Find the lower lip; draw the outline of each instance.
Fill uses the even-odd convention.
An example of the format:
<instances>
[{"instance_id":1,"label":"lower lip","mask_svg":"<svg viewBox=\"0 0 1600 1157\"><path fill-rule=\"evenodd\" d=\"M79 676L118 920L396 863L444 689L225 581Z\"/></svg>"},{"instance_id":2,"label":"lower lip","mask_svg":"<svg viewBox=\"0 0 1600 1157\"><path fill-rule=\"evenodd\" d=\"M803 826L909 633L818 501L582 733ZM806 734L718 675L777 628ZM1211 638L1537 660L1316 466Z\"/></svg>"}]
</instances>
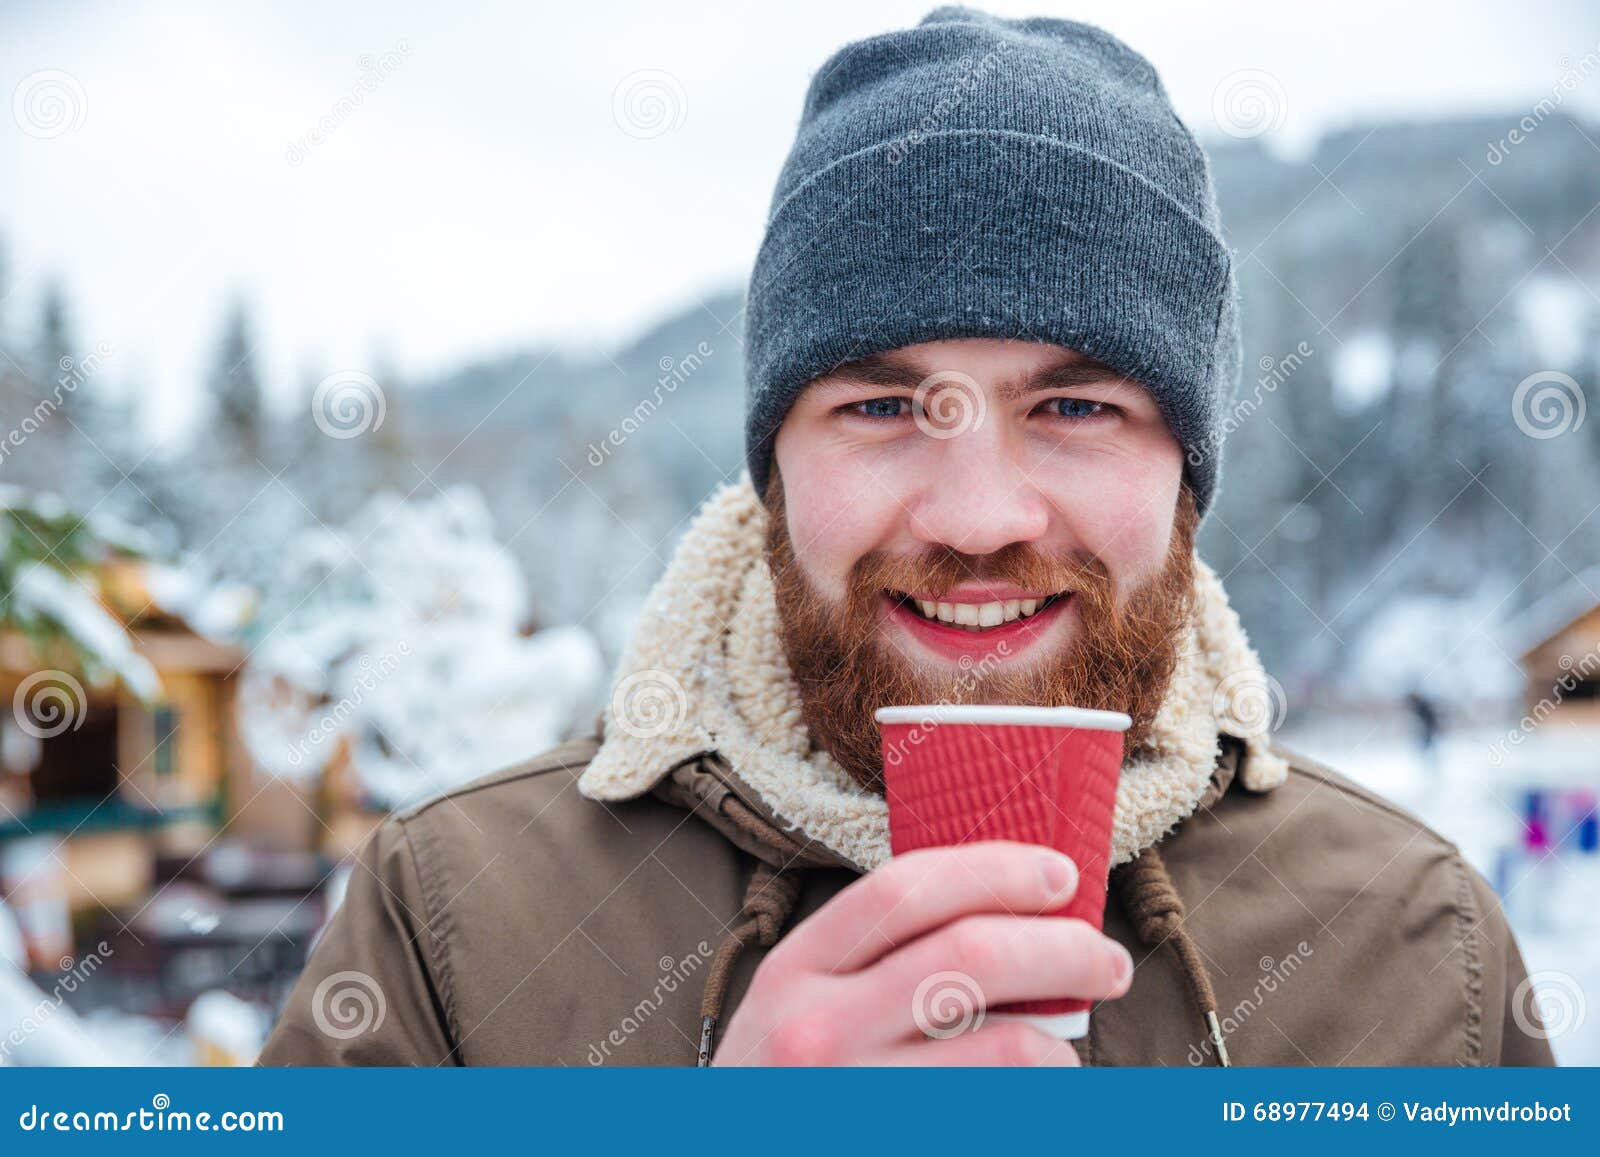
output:
<instances>
[{"instance_id":1,"label":"lower lip","mask_svg":"<svg viewBox=\"0 0 1600 1157\"><path fill-rule=\"evenodd\" d=\"M922 645L938 654L956 659L981 657L996 652L1004 644L1007 654L1012 654L1028 646L1066 612L1072 602L1072 595L1060 596L1048 607L1029 616L989 629L974 631L928 619L899 601L884 595L890 618L899 623Z\"/></svg>"}]
</instances>

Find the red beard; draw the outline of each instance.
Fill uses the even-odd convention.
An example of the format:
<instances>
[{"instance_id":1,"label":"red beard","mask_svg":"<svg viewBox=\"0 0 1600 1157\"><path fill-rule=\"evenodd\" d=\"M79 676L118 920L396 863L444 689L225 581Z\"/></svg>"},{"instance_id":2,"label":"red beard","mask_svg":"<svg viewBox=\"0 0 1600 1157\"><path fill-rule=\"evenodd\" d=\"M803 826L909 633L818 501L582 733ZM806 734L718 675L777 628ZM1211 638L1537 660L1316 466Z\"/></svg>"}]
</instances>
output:
<instances>
[{"instance_id":1,"label":"red beard","mask_svg":"<svg viewBox=\"0 0 1600 1157\"><path fill-rule=\"evenodd\" d=\"M1168 687L1193 602L1193 541L1198 519L1190 488L1182 486L1167 558L1159 573L1119 601L1107 568L1096 557L1051 558L1020 542L989 555L967 555L942 546L915 557L869 552L852 567L844 600L830 601L813 591L797 564L788 531L781 479L775 475L767 493L768 522L766 557L773 576L782 641L801 694L803 715L814 746L824 749L864 788L882 793L881 741L873 712L882 705L974 703L1068 705L1125 712L1133 719L1127 749L1134 750L1147 734ZM937 595L973 579L1009 583L1031 591L1073 591L1079 628L1062 654L1041 660L1028 655L1011 662L1003 658L946 674L935 674L915 665L884 636L884 594L887 590Z\"/></svg>"}]
</instances>

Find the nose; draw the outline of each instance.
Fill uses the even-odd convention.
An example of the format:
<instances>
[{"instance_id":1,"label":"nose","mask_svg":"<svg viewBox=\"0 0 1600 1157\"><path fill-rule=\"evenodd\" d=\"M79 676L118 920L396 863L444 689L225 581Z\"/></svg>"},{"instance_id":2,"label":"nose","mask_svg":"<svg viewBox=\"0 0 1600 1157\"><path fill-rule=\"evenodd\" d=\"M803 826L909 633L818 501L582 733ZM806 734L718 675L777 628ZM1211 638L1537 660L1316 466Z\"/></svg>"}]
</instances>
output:
<instances>
[{"instance_id":1,"label":"nose","mask_svg":"<svg viewBox=\"0 0 1600 1157\"><path fill-rule=\"evenodd\" d=\"M990 554L1015 542L1034 542L1045 536L1050 524L1050 508L1047 498L1029 476L1002 432L979 428L941 442L925 459L929 468L911 506L910 524L913 537L930 545L944 546L968 554Z\"/></svg>"}]
</instances>

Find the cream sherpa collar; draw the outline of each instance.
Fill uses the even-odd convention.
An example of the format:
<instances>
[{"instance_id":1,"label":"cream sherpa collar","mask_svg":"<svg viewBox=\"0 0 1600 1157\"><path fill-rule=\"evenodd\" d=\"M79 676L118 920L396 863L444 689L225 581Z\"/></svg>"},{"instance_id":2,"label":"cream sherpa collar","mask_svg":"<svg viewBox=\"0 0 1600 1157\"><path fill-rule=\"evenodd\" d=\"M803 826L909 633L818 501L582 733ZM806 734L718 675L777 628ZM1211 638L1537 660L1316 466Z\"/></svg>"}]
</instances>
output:
<instances>
[{"instance_id":1,"label":"cream sherpa collar","mask_svg":"<svg viewBox=\"0 0 1600 1157\"><path fill-rule=\"evenodd\" d=\"M779 819L867 871L890 858L886 801L860 787L824 752L813 752L803 723L799 696L782 649L770 572L764 561L765 510L746 475L709 498L650 596L622 661L606 716L604 742L578 782L582 795L610 802L644 795L677 766L708 752L716 751ZM1287 764L1268 748L1270 684L1214 572L1197 558L1195 612L1166 695L1147 740L1123 765L1114 815L1112 865L1131 860L1191 815L1209 785L1223 731L1244 741L1248 751L1240 776L1244 787L1263 792L1284 782Z\"/></svg>"}]
</instances>

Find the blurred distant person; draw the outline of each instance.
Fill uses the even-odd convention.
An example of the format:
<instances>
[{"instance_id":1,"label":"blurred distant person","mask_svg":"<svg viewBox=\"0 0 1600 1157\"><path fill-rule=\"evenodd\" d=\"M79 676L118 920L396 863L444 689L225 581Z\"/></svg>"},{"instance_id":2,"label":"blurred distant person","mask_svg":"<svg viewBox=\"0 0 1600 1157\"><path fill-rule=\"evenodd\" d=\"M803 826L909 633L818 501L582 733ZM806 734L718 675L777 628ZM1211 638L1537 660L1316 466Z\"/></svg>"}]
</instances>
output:
<instances>
[{"instance_id":1,"label":"blurred distant person","mask_svg":"<svg viewBox=\"0 0 1600 1157\"><path fill-rule=\"evenodd\" d=\"M1525 998L1524 966L1494 894L1452 845L1391 804L1271 742L1273 691L1218 577L1194 552L1195 531L1213 502L1241 355L1235 260L1224 242L1207 161L1146 59L1100 29L1061 19L1010 20L941 7L918 25L845 46L813 78L752 274L745 319L747 475L709 497L649 599L621 665L602 731L400 814L377 831L262 1056L266 1064L1429 1064L1550 1064L1552 1055ZM1078 920L1035 917L1074 893L1079 871L1054 850L1000 841L890 857L876 707L939 703L1077 704L1132 716L1114 821L1112 890L1103 933ZM991 1003L1070 996L1097 1002L1088 1037L1065 1043L1025 1022L981 1015ZM929 1031L924 1004L947 986L974 1002L967 1032Z\"/></svg>"},{"instance_id":2,"label":"blurred distant person","mask_svg":"<svg viewBox=\"0 0 1600 1157\"><path fill-rule=\"evenodd\" d=\"M1437 747L1441 726L1440 714L1433 701L1419 690L1413 690L1406 695L1406 703L1416 723L1418 742L1421 753L1430 770L1436 772L1438 768L1438 756Z\"/></svg>"}]
</instances>

